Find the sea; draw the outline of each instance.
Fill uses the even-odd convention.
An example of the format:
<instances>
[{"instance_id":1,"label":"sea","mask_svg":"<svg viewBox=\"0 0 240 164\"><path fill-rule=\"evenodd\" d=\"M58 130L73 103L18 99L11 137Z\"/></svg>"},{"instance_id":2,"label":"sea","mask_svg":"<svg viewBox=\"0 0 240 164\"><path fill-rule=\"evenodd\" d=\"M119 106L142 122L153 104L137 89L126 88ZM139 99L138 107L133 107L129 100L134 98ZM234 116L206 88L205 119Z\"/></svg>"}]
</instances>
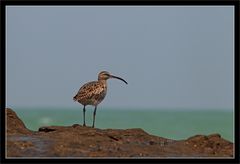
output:
<instances>
[{"instance_id":1,"label":"sea","mask_svg":"<svg viewBox=\"0 0 240 164\"><path fill-rule=\"evenodd\" d=\"M96 116L95 127L102 129L123 129L140 128L152 135L160 136L165 138L177 140L187 139L188 138L195 135L208 135L216 133L220 134L225 139L234 142L234 112L230 110L193 110L175 109L177 110L161 109L142 109L138 110L134 109L98 108ZM70 126L74 124L83 124L83 113L82 109L68 108L33 108L29 109L23 108L14 108L14 110L29 130L37 131L40 127L47 126ZM93 108L89 106L86 112L86 122L87 126L92 126Z\"/></svg>"}]
</instances>

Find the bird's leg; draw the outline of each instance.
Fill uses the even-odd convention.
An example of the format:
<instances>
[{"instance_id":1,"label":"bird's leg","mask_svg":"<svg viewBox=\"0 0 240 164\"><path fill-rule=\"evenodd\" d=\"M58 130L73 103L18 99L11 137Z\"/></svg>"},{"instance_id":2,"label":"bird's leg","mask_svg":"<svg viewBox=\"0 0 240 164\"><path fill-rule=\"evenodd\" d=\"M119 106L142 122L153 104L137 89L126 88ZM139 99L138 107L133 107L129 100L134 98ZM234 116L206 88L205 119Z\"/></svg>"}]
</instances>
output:
<instances>
[{"instance_id":1,"label":"bird's leg","mask_svg":"<svg viewBox=\"0 0 240 164\"><path fill-rule=\"evenodd\" d=\"M92 128L94 128L95 120L95 118L97 107L96 105L94 110L93 117L93 123Z\"/></svg>"},{"instance_id":2,"label":"bird's leg","mask_svg":"<svg viewBox=\"0 0 240 164\"><path fill-rule=\"evenodd\" d=\"M84 104L83 111L83 117L84 121L83 126L86 126L85 121L85 114L86 108L85 110L85 106Z\"/></svg>"}]
</instances>

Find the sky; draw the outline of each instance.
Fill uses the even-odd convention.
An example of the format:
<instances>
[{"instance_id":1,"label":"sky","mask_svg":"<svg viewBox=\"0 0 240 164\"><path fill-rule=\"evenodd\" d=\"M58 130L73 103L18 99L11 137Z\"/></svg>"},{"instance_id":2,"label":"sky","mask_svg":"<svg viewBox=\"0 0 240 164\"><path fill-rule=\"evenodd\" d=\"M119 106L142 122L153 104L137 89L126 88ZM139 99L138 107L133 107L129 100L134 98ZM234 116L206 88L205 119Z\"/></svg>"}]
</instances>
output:
<instances>
[{"instance_id":1,"label":"sky","mask_svg":"<svg viewBox=\"0 0 240 164\"><path fill-rule=\"evenodd\" d=\"M108 93L104 100L99 106L108 108L127 109L142 109L146 108L159 109L210 109L217 110L221 109L233 110L234 94L234 49L233 45L234 33L233 7L225 6L148 6L131 6L101 6L24 6L8 6L6 12L6 106L14 108L25 107L34 108L32 107L80 108L80 104L72 100L81 86L87 82L96 80L99 72L105 70L126 80L128 85L119 80L113 79L108 80Z\"/></svg>"}]
</instances>

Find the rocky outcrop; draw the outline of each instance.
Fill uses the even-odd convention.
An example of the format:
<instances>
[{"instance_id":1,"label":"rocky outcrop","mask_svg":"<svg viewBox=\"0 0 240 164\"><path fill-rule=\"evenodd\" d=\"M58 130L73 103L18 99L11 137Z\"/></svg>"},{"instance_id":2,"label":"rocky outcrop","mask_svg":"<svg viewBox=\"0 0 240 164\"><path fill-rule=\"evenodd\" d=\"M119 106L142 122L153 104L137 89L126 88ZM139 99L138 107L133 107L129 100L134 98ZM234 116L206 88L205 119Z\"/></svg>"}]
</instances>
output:
<instances>
[{"instance_id":1,"label":"rocky outcrop","mask_svg":"<svg viewBox=\"0 0 240 164\"><path fill-rule=\"evenodd\" d=\"M22 121L16 114L14 111L8 108L6 110L6 118L5 116L6 120L7 132L8 135L21 134L31 134L31 131L27 129L23 122Z\"/></svg>"},{"instance_id":2,"label":"rocky outcrop","mask_svg":"<svg viewBox=\"0 0 240 164\"><path fill-rule=\"evenodd\" d=\"M162 158L167 157L233 157L233 143L230 142L224 139L218 134L214 134L206 136L204 135L197 135L184 140L173 140L151 135L140 129L100 129L88 127L84 127L80 125L66 126L56 126L42 127L37 131L31 131L27 129L23 123L18 117L15 112L10 109L6 109L7 117L7 157L158 157Z\"/></svg>"}]
</instances>

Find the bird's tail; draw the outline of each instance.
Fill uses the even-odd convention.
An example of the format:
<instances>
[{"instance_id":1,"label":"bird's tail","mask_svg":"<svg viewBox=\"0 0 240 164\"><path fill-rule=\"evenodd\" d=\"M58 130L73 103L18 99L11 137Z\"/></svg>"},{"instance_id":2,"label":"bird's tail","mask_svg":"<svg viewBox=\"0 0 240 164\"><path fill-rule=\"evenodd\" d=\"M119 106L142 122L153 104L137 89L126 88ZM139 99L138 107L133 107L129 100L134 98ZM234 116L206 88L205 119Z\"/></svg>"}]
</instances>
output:
<instances>
[{"instance_id":1,"label":"bird's tail","mask_svg":"<svg viewBox=\"0 0 240 164\"><path fill-rule=\"evenodd\" d=\"M77 100L77 96L76 94L73 98L74 102L75 101Z\"/></svg>"}]
</instances>

